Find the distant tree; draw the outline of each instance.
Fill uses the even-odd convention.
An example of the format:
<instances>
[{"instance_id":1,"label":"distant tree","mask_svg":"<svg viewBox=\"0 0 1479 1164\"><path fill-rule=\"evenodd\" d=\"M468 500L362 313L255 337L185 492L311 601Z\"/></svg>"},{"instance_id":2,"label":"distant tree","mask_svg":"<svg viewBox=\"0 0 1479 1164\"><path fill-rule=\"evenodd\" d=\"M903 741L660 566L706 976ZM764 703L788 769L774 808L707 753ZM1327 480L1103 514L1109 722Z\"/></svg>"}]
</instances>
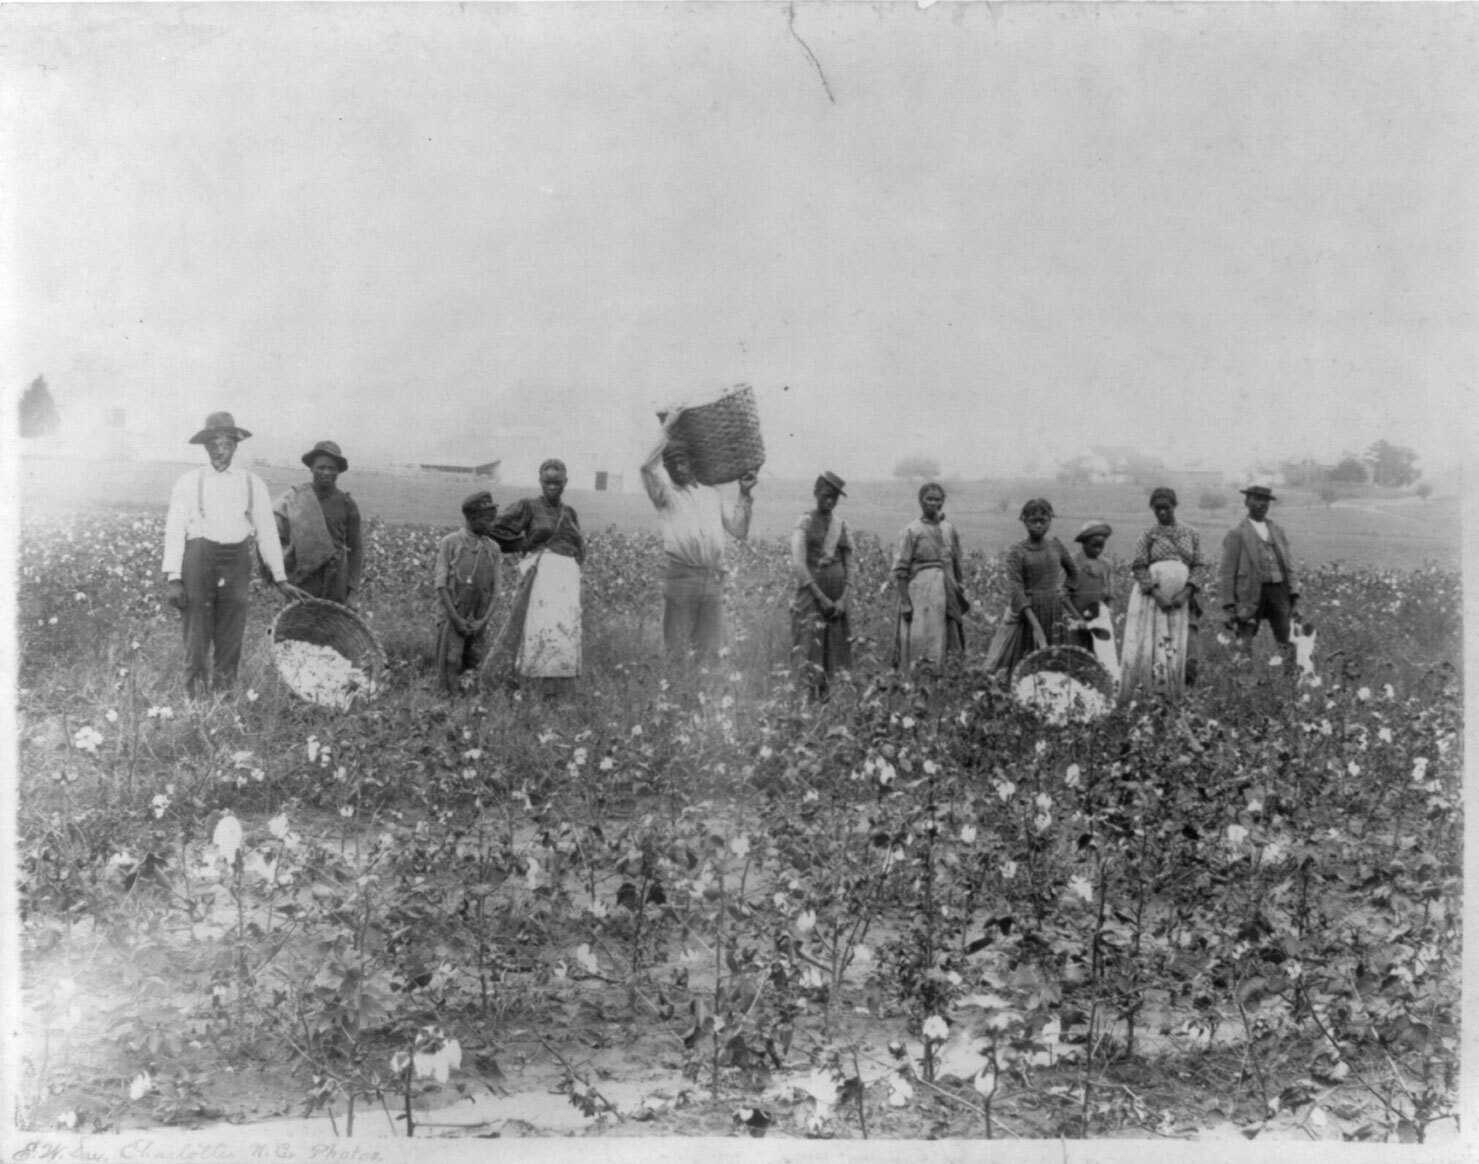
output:
<instances>
[{"instance_id":1,"label":"distant tree","mask_svg":"<svg viewBox=\"0 0 1479 1164\"><path fill-rule=\"evenodd\" d=\"M1330 506L1339 496L1339 491L1331 484L1327 483L1320 486L1316 493L1325 505Z\"/></svg>"},{"instance_id":2,"label":"distant tree","mask_svg":"<svg viewBox=\"0 0 1479 1164\"><path fill-rule=\"evenodd\" d=\"M1422 500L1426 501L1431 495L1433 491L1433 486L1428 482L1424 481L1419 484L1416 489L1416 493Z\"/></svg>"},{"instance_id":3,"label":"distant tree","mask_svg":"<svg viewBox=\"0 0 1479 1164\"><path fill-rule=\"evenodd\" d=\"M1366 464L1359 458L1353 455L1347 454L1330 472L1328 476L1329 481L1341 484L1364 484L1367 479L1367 471Z\"/></svg>"},{"instance_id":4,"label":"distant tree","mask_svg":"<svg viewBox=\"0 0 1479 1164\"><path fill-rule=\"evenodd\" d=\"M54 432L59 424L59 415L43 376L38 376L30 385L19 402L19 425L21 438L33 438Z\"/></svg>"},{"instance_id":5,"label":"distant tree","mask_svg":"<svg viewBox=\"0 0 1479 1164\"><path fill-rule=\"evenodd\" d=\"M1416 481L1421 474L1415 467L1418 456L1415 451L1407 447L1395 445L1385 440L1379 440L1367 449L1364 458L1371 468L1371 480L1379 486L1404 487Z\"/></svg>"},{"instance_id":6,"label":"distant tree","mask_svg":"<svg viewBox=\"0 0 1479 1164\"><path fill-rule=\"evenodd\" d=\"M894 468L894 476L904 479L931 479L940 477L940 466L938 460L921 454L912 454L899 459Z\"/></svg>"},{"instance_id":7,"label":"distant tree","mask_svg":"<svg viewBox=\"0 0 1479 1164\"><path fill-rule=\"evenodd\" d=\"M1307 457L1297 461L1284 461L1279 467L1279 474L1285 483L1292 487L1301 488L1314 488L1328 479L1331 468Z\"/></svg>"},{"instance_id":8,"label":"distant tree","mask_svg":"<svg viewBox=\"0 0 1479 1164\"><path fill-rule=\"evenodd\" d=\"M1225 495L1219 492L1209 490L1201 493L1198 503L1200 509L1208 511L1215 511L1224 508L1227 504L1227 499Z\"/></svg>"}]
</instances>

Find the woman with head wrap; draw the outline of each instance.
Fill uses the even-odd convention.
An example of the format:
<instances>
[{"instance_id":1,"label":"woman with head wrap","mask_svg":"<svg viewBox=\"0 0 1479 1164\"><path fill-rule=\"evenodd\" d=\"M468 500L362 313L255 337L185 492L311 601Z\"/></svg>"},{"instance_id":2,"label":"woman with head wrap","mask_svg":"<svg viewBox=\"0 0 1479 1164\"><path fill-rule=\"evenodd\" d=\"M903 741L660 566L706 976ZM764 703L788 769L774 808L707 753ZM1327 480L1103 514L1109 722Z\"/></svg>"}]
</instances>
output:
<instances>
[{"instance_id":1,"label":"woman with head wrap","mask_svg":"<svg viewBox=\"0 0 1479 1164\"><path fill-rule=\"evenodd\" d=\"M1055 511L1048 500L1039 497L1025 503L1019 515L1028 537L1009 549L1005 566L1009 611L993 639L987 658L988 671L1009 670L1022 658L1041 646L1058 645L1064 641L1069 623L1078 620L1067 599L1067 587L1077 585L1078 573L1074 560L1058 538L1047 536Z\"/></svg>"},{"instance_id":2,"label":"woman with head wrap","mask_svg":"<svg viewBox=\"0 0 1479 1164\"><path fill-rule=\"evenodd\" d=\"M520 676L540 681L547 696L570 688L581 669L582 625L580 578L585 549L576 511L561 500L568 476L563 461L551 458L539 466L540 495L513 503L494 523L489 534L505 553L520 553L521 582L507 621L490 656L496 659L516 648L515 665Z\"/></svg>"},{"instance_id":3,"label":"woman with head wrap","mask_svg":"<svg viewBox=\"0 0 1479 1164\"><path fill-rule=\"evenodd\" d=\"M1196 676L1195 643L1196 625L1201 613L1197 595L1205 588L1207 567L1196 530L1176 522L1177 495L1173 489L1162 486L1150 493L1150 505L1157 523L1140 536L1130 565L1136 585L1130 592L1125 628L1120 697L1123 701L1150 691L1178 697Z\"/></svg>"},{"instance_id":4,"label":"woman with head wrap","mask_svg":"<svg viewBox=\"0 0 1479 1164\"><path fill-rule=\"evenodd\" d=\"M811 700L825 699L832 672L851 666L851 637L848 600L852 546L846 522L834 511L839 499L845 496L843 479L826 470L814 481L814 509L801 515L791 535L791 563L797 586L791 609L795 658Z\"/></svg>"},{"instance_id":5,"label":"woman with head wrap","mask_svg":"<svg viewBox=\"0 0 1479 1164\"><path fill-rule=\"evenodd\" d=\"M960 537L942 512L946 496L942 486L932 481L921 487L918 494L921 515L903 530L894 560L893 573L899 598L895 646L895 665L906 672L917 663L941 664L947 654L964 651L963 618L971 606L963 591Z\"/></svg>"}]
</instances>

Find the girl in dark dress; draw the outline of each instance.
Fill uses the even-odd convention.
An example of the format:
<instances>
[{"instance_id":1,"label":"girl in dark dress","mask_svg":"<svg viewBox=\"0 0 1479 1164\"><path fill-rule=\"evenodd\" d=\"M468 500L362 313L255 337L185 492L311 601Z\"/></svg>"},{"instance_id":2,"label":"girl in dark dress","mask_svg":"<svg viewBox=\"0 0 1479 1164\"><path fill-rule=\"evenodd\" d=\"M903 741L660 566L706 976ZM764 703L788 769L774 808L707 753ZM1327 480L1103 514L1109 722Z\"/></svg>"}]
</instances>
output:
<instances>
[{"instance_id":1,"label":"girl in dark dress","mask_svg":"<svg viewBox=\"0 0 1479 1164\"><path fill-rule=\"evenodd\" d=\"M1047 535L1054 515L1050 502L1040 498L1027 501L1019 515L1029 536L1009 549L1006 564L1009 610L988 651L987 669L1008 671L1039 645L1058 645L1064 643L1068 626L1077 616L1068 605L1066 587L1078 584L1077 566L1059 539Z\"/></svg>"}]
</instances>

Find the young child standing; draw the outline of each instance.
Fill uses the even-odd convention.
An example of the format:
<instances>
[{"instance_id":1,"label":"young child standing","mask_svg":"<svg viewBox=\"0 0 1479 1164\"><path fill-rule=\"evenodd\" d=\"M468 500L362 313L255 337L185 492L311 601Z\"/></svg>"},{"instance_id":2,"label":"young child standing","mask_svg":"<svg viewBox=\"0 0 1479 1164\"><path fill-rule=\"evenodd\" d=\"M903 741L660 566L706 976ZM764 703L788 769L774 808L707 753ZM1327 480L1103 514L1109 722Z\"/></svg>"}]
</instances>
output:
<instances>
[{"instance_id":1,"label":"young child standing","mask_svg":"<svg viewBox=\"0 0 1479 1164\"><path fill-rule=\"evenodd\" d=\"M1113 675L1119 670L1109 613L1114 601L1111 566L1102 557L1113 527L1104 522L1092 521L1085 524L1073 538L1080 548L1075 557L1078 575L1068 588L1069 599L1083 624L1098 623L1093 627L1085 626L1072 632L1069 643L1094 653Z\"/></svg>"},{"instance_id":2,"label":"young child standing","mask_svg":"<svg viewBox=\"0 0 1479 1164\"><path fill-rule=\"evenodd\" d=\"M497 582L500 548L488 537L498 510L487 490L471 494L462 504L465 527L440 539L433 568L433 584L438 597L436 652L440 686L447 694L455 694L480 666L488 650L488 632Z\"/></svg>"}]
</instances>

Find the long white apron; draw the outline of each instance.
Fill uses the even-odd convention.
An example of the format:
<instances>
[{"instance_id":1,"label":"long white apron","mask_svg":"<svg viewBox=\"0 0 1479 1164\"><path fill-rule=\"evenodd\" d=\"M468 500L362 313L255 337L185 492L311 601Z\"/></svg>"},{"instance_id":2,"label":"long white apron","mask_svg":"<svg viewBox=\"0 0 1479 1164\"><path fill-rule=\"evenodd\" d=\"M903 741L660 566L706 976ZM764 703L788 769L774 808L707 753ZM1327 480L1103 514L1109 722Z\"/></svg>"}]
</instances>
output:
<instances>
[{"instance_id":1,"label":"long white apron","mask_svg":"<svg viewBox=\"0 0 1479 1164\"><path fill-rule=\"evenodd\" d=\"M581 573L579 563L570 557L545 551L526 561L536 573L530 591L517 662L518 671L521 676L550 678L579 676L581 668L582 622L580 590Z\"/></svg>"}]
</instances>

